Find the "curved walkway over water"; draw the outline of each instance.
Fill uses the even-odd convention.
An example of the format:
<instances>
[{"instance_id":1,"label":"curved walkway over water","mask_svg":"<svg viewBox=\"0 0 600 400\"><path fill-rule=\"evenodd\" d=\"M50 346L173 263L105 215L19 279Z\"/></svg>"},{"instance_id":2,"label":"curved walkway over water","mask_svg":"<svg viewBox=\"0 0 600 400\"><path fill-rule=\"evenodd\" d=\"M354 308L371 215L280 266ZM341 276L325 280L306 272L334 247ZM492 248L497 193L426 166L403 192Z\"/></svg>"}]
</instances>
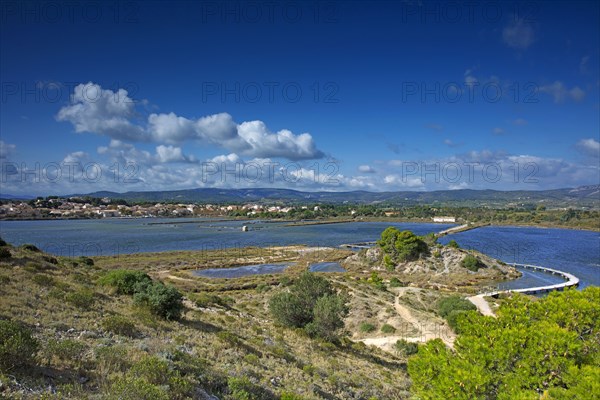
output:
<instances>
[{"instance_id":1,"label":"curved walkway over water","mask_svg":"<svg viewBox=\"0 0 600 400\"><path fill-rule=\"evenodd\" d=\"M566 272L554 269L534 265L511 263L515 267L527 269L559 276L566 280L564 282L551 285L533 287L527 288L503 290L479 294L468 298L467 299L473 303L483 315L495 316L488 303L485 299L485 297L496 297L501 294L513 292L527 294L536 294L545 293L553 291L559 291L569 287L577 287L579 284L579 280L576 276Z\"/></svg>"}]
</instances>

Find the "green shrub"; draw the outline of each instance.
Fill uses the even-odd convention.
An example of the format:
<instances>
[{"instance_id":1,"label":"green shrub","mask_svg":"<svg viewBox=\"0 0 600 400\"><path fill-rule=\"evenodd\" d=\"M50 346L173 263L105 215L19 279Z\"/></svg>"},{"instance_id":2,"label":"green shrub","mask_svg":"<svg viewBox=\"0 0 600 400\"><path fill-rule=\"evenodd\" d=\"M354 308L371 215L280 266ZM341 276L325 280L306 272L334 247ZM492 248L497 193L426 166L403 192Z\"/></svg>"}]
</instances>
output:
<instances>
[{"instance_id":1,"label":"green shrub","mask_svg":"<svg viewBox=\"0 0 600 400\"><path fill-rule=\"evenodd\" d=\"M343 319L349 310L346 305L347 299L336 294L331 285L325 278L309 272L304 272L287 291L274 295L269 302L269 309L275 320L279 323L289 327L304 328L310 336L331 340L336 336L337 332L343 325Z\"/></svg>"},{"instance_id":2,"label":"green shrub","mask_svg":"<svg viewBox=\"0 0 600 400\"><path fill-rule=\"evenodd\" d=\"M132 321L125 317L117 315L105 317L102 323L103 329L109 332L123 336L134 337L137 335L137 330L134 323Z\"/></svg>"},{"instance_id":3,"label":"green shrub","mask_svg":"<svg viewBox=\"0 0 600 400\"><path fill-rule=\"evenodd\" d=\"M38 349L38 342L32 335L31 331L17 322L9 320L0 320L0 371L8 371L14 368L31 364Z\"/></svg>"},{"instance_id":4,"label":"green shrub","mask_svg":"<svg viewBox=\"0 0 600 400\"><path fill-rule=\"evenodd\" d=\"M447 245L447 246L452 248L459 249L460 247L458 243L454 240L450 240L448 244Z\"/></svg>"},{"instance_id":5,"label":"green shrub","mask_svg":"<svg viewBox=\"0 0 600 400\"><path fill-rule=\"evenodd\" d=\"M144 285L142 290L140 284L136 285L136 292L134 295L134 303L148 307L151 312L168 320L179 319L184 308L183 303L183 296L177 289L171 286L167 286L160 282L155 282L148 285Z\"/></svg>"},{"instance_id":6,"label":"green shrub","mask_svg":"<svg viewBox=\"0 0 600 400\"><path fill-rule=\"evenodd\" d=\"M441 258L442 256L441 252L438 250L434 251L433 254L434 258Z\"/></svg>"},{"instance_id":7,"label":"green shrub","mask_svg":"<svg viewBox=\"0 0 600 400\"><path fill-rule=\"evenodd\" d=\"M145 379L148 382L155 385L166 385L168 382L172 374L168 362L155 356L146 356L134 364L131 368L129 372L132 376Z\"/></svg>"},{"instance_id":8,"label":"green shrub","mask_svg":"<svg viewBox=\"0 0 600 400\"><path fill-rule=\"evenodd\" d=\"M468 300L463 298L459 296L451 296L449 297L443 298L438 301L438 312L441 317L446 318L453 311L465 311L476 310L476 306Z\"/></svg>"},{"instance_id":9,"label":"green shrub","mask_svg":"<svg viewBox=\"0 0 600 400\"><path fill-rule=\"evenodd\" d=\"M417 353L418 351L418 345L417 343L409 342L403 339L400 339L395 343L394 347L397 352L406 357Z\"/></svg>"},{"instance_id":10,"label":"green shrub","mask_svg":"<svg viewBox=\"0 0 600 400\"><path fill-rule=\"evenodd\" d=\"M34 252L41 252L41 250L34 245L32 244L24 244L20 246L21 248L21 249Z\"/></svg>"},{"instance_id":11,"label":"green shrub","mask_svg":"<svg viewBox=\"0 0 600 400\"><path fill-rule=\"evenodd\" d=\"M214 305L219 306L226 306L226 304L220 296L210 293L200 293L198 294L194 294L190 296L194 302L197 307L206 308Z\"/></svg>"},{"instance_id":12,"label":"green shrub","mask_svg":"<svg viewBox=\"0 0 600 400\"><path fill-rule=\"evenodd\" d=\"M53 356L62 361L68 361L77 363L80 362L81 357L88 347L84 343L77 340L69 339L60 340L52 339L48 341L48 342L45 348L45 352L48 362L50 362Z\"/></svg>"},{"instance_id":13,"label":"green shrub","mask_svg":"<svg viewBox=\"0 0 600 400\"><path fill-rule=\"evenodd\" d=\"M169 400L169 396L167 392L160 387L152 384L143 379L130 376L119 377L111 386L107 399L114 400Z\"/></svg>"},{"instance_id":14,"label":"green shrub","mask_svg":"<svg viewBox=\"0 0 600 400\"><path fill-rule=\"evenodd\" d=\"M94 303L95 299L95 293L88 289L82 289L77 291L65 294L65 300L77 307L86 310L90 309Z\"/></svg>"},{"instance_id":15,"label":"green shrub","mask_svg":"<svg viewBox=\"0 0 600 400\"><path fill-rule=\"evenodd\" d=\"M131 366L131 362L128 351L128 347L125 345L115 345L111 346L104 346L96 348L94 352L95 352L96 361L98 366L98 370L103 370L113 372L117 371L122 372L129 370Z\"/></svg>"},{"instance_id":16,"label":"green shrub","mask_svg":"<svg viewBox=\"0 0 600 400\"><path fill-rule=\"evenodd\" d=\"M302 367L303 372L311 376L316 372L316 368L312 365L311 364L307 364Z\"/></svg>"},{"instance_id":17,"label":"green shrub","mask_svg":"<svg viewBox=\"0 0 600 400\"><path fill-rule=\"evenodd\" d=\"M7 244L6 240L5 242L1 237L0 240L0 246L6 246Z\"/></svg>"},{"instance_id":18,"label":"green shrub","mask_svg":"<svg viewBox=\"0 0 600 400\"><path fill-rule=\"evenodd\" d=\"M257 293L263 293L269 291L271 288L271 286L264 283L261 283L257 285L255 290L256 290Z\"/></svg>"},{"instance_id":19,"label":"green shrub","mask_svg":"<svg viewBox=\"0 0 600 400\"><path fill-rule=\"evenodd\" d=\"M53 286L55 282L54 278L48 275L42 274L37 274L32 277L33 282L41 286L47 286L45 287Z\"/></svg>"},{"instance_id":20,"label":"green shrub","mask_svg":"<svg viewBox=\"0 0 600 400\"><path fill-rule=\"evenodd\" d=\"M398 278L394 277L392 279L391 277L390 284L389 282L390 287L401 287L405 286Z\"/></svg>"},{"instance_id":21,"label":"green shrub","mask_svg":"<svg viewBox=\"0 0 600 400\"><path fill-rule=\"evenodd\" d=\"M371 274L370 278L368 280L372 285L381 290L386 290L386 288L382 278L377 274L374 270Z\"/></svg>"},{"instance_id":22,"label":"green shrub","mask_svg":"<svg viewBox=\"0 0 600 400\"><path fill-rule=\"evenodd\" d=\"M293 393L287 392L283 392L280 397L280 400L301 400L305 399L304 397Z\"/></svg>"},{"instance_id":23,"label":"green shrub","mask_svg":"<svg viewBox=\"0 0 600 400\"><path fill-rule=\"evenodd\" d=\"M11 280L9 276L3 275L1 275L0 278L0 285L5 285L9 284Z\"/></svg>"},{"instance_id":24,"label":"green shrub","mask_svg":"<svg viewBox=\"0 0 600 400\"><path fill-rule=\"evenodd\" d=\"M10 259L12 257L11 253L9 249L5 247L1 247L0 250L0 260Z\"/></svg>"},{"instance_id":25,"label":"green shrub","mask_svg":"<svg viewBox=\"0 0 600 400\"><path fill-rule=\"evenodd\" d=\"M364 322L360 324L359 328L361 332L365 333L369 333L375 331L376 327L372 324L367 322Z\"/></svg>"},{"instance_id":26,"label":"green shrub","mask_svg":"<svg viewBox=\"0 0 600 400\"><path fill-rule=\"evenodd\" d=\"M147 274L140 271L118 269L109 272L99 279L99 285L108 286L115 288L118 294L123 294L134 295L137 286L153 283L151 279Z\"/></svg>"},{"instance_id":27,"label":"green shrub","mask_svg":"<svg viewBox=\"0 0 600 400\"><path fill-rule=\"evenodd\" d=\"M244 361L245 361L250 364L254 365L258 365L260 363L260 359L256 354L250 353L251 354L246 354L244 357Z\"/></svg>"},{"instance_id":28,"label":"green shrub","mask_svg":"<svg viewBox=\"0 0 600 400\"><path fill-rule=\"evenodd\" d=\"M230 398L234 400L258 400L263 399L263 391L257 386L250 382L250 380L246 377L236 378L238 377L230 377L227 381L228 388L230 392Z\"/></svg>"},{"instance_id":29,"label":"green shrub","mask_svg":"<svg viewBox=\"0 0 600 400\"><path fill-rule=\"evenodd\" d=\"M38 262L32 261L25 263L24 269L29 272L35 273L40 272L46 270L46 267L42 264Z\"/></svg>"},{"instance_id":30,"label":"green shrub","mask_svg":"<svg viewBox=\"0 0 600 400\"><path fill-rule=\"evenodd\" d=\"M324 278L306 271L300 277L294 284L290 286L290 291L277 294L272 297L269 304L270 311L275 319L280 323L286 326L297 327L303 327L313 320L313 309L318 299L325 295L333 293L333 290L329 282Z\"/></svg>"},{"instance_id":31,"label":"green shrub","mask_svg":"<svg viewBox=\"0 0 600 400\"><path fill-rule=\"evenodd\" d=\"M461 262L461 266L471 271L475 272L477 271L484 266L478 258L470 254L468 254Z\"/></svg>"},{"instance_id":32,"label":"green shrub","mask_svg":"<svg viewBox=\"0 0 600 400\"><path fill-rule=\"evenodd\" d=\"M384 324L381 328L381 332L386 334L390 334L395 332L397 330L393 326L388 324Z\"/></svg>"},{"instance_id":33,"label":"green shrub","mask_svg":"<svg viewBox=\"0 0 600 400\"><path fill-rule=\"evenodd\" d=\"M349 309L347 305L347 299L343 296L333 294L323 296L318 299L313 310L314 314L314 320L305 326L305 330L311 336L320 338L329 341L336 340L338 331L344 326L344 318L347 316Z\"/></svg>"},{"instance_id":34,"label":"green shrub","mask_svg":"<svg viewBox=\"0 0 600 400\"><path fill-rule=\"evenodd\" d=\"M224 330L220 331L215 335L219 338L219 339L227 343L235 346L241 343L240 338L236 335L231 332Z\"/></svg>"}]
</instances>

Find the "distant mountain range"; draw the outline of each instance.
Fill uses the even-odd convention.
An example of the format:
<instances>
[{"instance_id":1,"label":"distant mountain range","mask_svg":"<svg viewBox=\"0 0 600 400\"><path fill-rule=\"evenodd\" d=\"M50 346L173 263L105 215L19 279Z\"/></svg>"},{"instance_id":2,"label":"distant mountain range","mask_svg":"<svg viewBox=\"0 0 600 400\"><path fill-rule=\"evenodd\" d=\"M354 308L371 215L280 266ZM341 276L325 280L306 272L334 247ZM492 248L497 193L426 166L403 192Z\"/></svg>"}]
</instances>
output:
<instances>
[{"instance_id":1,"label":"distant mountain range","mask_svg":"<svg viewBox=\"0 0 600 400\"><path fill-rule=\"evenodd\" d=\"M504 206L510 204L520 205L543 202L552 205L600 207L600 184L581 187L535 191L520 190L516 191L476 190L464 189L423 192L415 191L383 192L354 191L344 192L308 192L285 189L258 188L237 189L200 188L187 190L165 191L128 192L122 193L104 191L75 195L80 196L105 197L130 201L167 202L232 203L265 202L271 203L280 202L300 204L315 203L389 204L394 205L437 204Z\"/></svg>"}]
</instances>

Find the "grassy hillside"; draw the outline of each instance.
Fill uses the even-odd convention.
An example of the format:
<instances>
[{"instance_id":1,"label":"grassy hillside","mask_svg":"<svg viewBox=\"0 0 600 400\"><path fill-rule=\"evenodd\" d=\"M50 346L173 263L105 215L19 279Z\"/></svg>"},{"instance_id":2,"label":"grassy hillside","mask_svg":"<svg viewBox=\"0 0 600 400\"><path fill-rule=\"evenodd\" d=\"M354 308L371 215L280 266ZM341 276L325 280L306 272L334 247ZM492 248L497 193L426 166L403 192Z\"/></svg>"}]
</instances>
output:
<instances>
[{"instance_id":1,"label":"grassy hillside","mask_svg":"<svg viewBox=\"0 0 600 400\"><path fill-rule=\"evenodd\" d=\"M384 266L383 259L364 252L357 256L339 249L295 247L234 249L198 252L165 252L90 258L52 257L27 244L18 248L0 245L0 395L10 398L137 399L246 399L410 399L411 381L407 373L407 357L418 349L413 343L438 338L451 347L456 337L438 306L450 298L453 309L470 309L454 290L473 291L473 283L486 284L491 267L471 271L465 265L446 269L443 260L464 259L469 252L436 245L415 260ZM338 261L347 266L350 273L319 273L336 292L345 297L349 311L338 337L328 341L310 336L307 329L286 327L277 324L269 308L271 300L296 285L307 265L315 261ZM254 276L234 279L212 279L196 277L190 272L196 269L215 268L278 261L295 261L296 265L279 274ZM423 271L409 272L413 263L422 263L432 276L451 278L453 285L443 288L437 282L427 289L408 286L425 283ZM360 266L356 258L371 257Z\"/></svg>"}]
</instances>

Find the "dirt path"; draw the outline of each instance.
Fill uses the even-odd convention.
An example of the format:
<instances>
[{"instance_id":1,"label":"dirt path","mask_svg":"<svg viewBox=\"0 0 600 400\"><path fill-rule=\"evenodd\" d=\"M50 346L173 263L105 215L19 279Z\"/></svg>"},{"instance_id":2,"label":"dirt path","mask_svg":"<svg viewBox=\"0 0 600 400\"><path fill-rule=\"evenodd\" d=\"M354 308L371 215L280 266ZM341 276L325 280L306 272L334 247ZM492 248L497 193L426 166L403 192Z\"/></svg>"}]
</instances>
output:
<instances>
[{"instance_id":1,"label":"dirt path","mask_svg":"<svg viewBox=\"0 0 600 400\"><path fill-rule=\"evenodd\" d=\"M388 336L357 339L353 340L360 341L368 345L373 345L386 351L393 352L395 343L399 340L403 339L409 342L424 342L438 338L442 340L447 346L452 347L456 336L444 321L436 317L428 316L419 316L401 303L400 300L405 294L414 292L414 288L405 287L396 289L396 294L393 306L397 314L412 327L411 331L416 331L417 334L392 335ZM380 297L374 296L336 280L336 283L344 286L350 290L377 301L383 301L389 305L393 305L390 302L382 300Z\"/></svg>"},{"instance_id":2,"label":"dirt path","mask_svg":"<svg viewBox=\"0 0 600 400\"><path fill-rule=\"evenodd\" d=\"M467 298L467 299L476 306L480 313L486 316L490 316L495 318L496 316L491 308L489 304L485 299L483 295L478 295Z\"/></svg>"}]
</instances>

